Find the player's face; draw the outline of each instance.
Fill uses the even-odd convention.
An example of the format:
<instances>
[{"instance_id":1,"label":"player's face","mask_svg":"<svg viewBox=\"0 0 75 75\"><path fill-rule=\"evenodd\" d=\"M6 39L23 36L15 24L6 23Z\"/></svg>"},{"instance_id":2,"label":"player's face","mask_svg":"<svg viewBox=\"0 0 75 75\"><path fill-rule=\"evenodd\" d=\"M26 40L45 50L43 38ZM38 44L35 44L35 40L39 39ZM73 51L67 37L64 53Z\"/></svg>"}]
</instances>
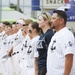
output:
<instances>
[{"instance_id":1,"label":"player's face","mask_svg":"<svg viewBox=\"0 0 75 75\"><path fill-rule=\"evenodd\" d=\"M28 34L31 39L32 39L32 29L31 24L29 24L28 29Z\"/></svg>"},{"instance_id":2,"label":"player's face","mask_svg":"<svg viewBox=\"0 0 75 75\"><path fill-rule=\"evenodd\" d=\"M17 27L14 23L12 26L13 33L15 33L19 30L17 30Z\"/></svg>"},{"instance_id":3,"label":"player's face","mask_svg":"<svg viewBox=\"0 0 75 75\"><path fill-rule=\"evenodd\" d=\"M0 32L2 32L2 29L0 25Z\"/></svg>"},{"instance_id":4,"label":"player's face","mask_svg":"<svg viewBox=\"0 0 75 75\"><path fill-rule=\"evenodd\" d=\"M14 24L13 23L12 28L13 30L17 29L16 25Z\"/></svg>"},{"instance_id":5,"label":"player's face","mask_svg":"<svg viewBox=\"0 0 75 75\"><path fill-rule=\"evenodd\" d=\"M17 23L16 24L18 30L21 29L22 25L23 24Z\"/></svg>"},{"instance_id":6,"label":"player's face","mask_svg":"<svg viewBox=\"0 0 75 75\"><path fill-rule=\"evenodd\" d=\"M51 21L52 24L55 28L60 25L61 20L57 15L56 13L53 13Z\"/></svg>"},{"instance_id":7,"label":"player's face","mask_svg":"<svg viewBox=\"0 0 75 75\"><path fill-rule=\"evenodd\" d=\"M39 16L38 21L39 27L42 28L45 26L45 22L42 16Z\"/></svg>"},{"instance_id":8,"label":"player's face","mask_svg":"<svg viewBox=\"0 0 75 75\"><path fill-rule=\"evenodd\" d=\"M5 26L6 27L3 23L1 26L2 31L3 30L5 30Z\"/></svg>"},{"instance_id":9,"label":"player's face","mask_svg":"<svg viewBox=\"0 0 75 75\"><path fill-rule=\"evenodd\" d=\"M11 34L12 30L12 28L8 26L6 26L5 29L5 31L7 34Z\"/></svg>"},{"instance_id":10,"label":"player's face","mask_svg":"<svg viewBox=\"0 0 75 75\"><path fill-rule=\"evenodd\" d=\"M22 25L23 30L27 33L28 26L29 25L25 23L25 24Z\"/></svg>"}]
</instances>

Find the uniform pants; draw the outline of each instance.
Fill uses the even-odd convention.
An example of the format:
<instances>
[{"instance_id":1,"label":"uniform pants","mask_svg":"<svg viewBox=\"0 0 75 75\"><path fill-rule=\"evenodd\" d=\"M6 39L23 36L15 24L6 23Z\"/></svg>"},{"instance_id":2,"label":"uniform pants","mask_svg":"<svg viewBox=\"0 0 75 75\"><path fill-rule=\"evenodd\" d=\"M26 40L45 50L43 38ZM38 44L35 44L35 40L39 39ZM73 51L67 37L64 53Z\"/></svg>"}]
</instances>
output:
<instances>
[{"instance_id":1,"label":"uniform pants","mask_svg":"<svg viewBox=\"0 0 75 75\"><path fill-rule=\"evenodd\" d=\"M47 69L46 71L46 67L44 67L38 70L38 75L46 75Z\"/></svg>"},{"instance_id":2,"label":"uniform pants","mask_svg":"<svg viewBox=\"0 0 75 75\"><path fill-rule=\"evenodd\" d=\"M13 71L13 75L20 75L20 71L19 60L19 54L16 54L11 57L11 62Z\"/></svg>"},{"instance_id":3,"label":"uniform pants","mask_svg":"<svg viewBox=\"0 0 75 75\"><path fill-rule=\"evenodd\" d=\"M32 67L27 67L27 75L35 75L34 68Z\"/></svg>"},{"instance_id":4,"label":"uniform pants","mask_svg":"<svg viewBox=\"0 0 75 75\"><path fill-rule=\"evenodd\" d=\"M20 75L27 75L27 65L26 67L27 63L25 59L23 59L20 61L20 65L21 73Z\"/></svg>"}]
</instances>

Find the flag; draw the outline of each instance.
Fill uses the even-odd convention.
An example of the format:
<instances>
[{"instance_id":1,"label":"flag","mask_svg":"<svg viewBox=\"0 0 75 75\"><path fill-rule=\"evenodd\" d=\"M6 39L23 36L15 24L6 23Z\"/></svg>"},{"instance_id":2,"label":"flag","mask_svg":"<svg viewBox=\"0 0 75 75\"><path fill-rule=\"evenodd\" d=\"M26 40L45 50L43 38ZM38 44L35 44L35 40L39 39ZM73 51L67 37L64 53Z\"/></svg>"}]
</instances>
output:
<instances>
[{"instance_id":1,"label":"flag","mask_svg":"<svg viewBox=\"0 0 75 75\"><path fill-rule=\"evenodd\" d=\"M32 7L32 11L33 9L35 11L40 10L40 0L32 0L32 5L31 3Z\"/></svg>"}]
</instances>

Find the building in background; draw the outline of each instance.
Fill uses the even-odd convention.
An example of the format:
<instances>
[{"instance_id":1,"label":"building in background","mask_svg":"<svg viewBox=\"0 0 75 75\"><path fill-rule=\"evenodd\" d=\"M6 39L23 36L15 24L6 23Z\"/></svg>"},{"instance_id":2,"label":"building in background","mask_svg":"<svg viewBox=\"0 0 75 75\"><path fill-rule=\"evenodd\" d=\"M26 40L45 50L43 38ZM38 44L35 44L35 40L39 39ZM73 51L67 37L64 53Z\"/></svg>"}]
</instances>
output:
<instances>
[{"instance_id":1,"label":"building in background","mask_svg":"<svg viewBox=\"0 0 75 75\"><path fill-rule=\"evenodd\" d=\"M65 11L67 14L68 15L67 20L68 20L67 23L67 27L73 32L75 32L75 11L74 13L75 7L75 0L44 0L43 8L45 12L46 11L53 13L52 12L54 9L61 10Z\"/></svg>"},{"instance_id":2,"label":"building in background","mask_svg":"<svg viewBox=\"0 0 75 75\"><path fill-rule=\"evenodd\" d=\"M23 11L23 14L24 14L30 17L34 17L34 18L37 18L39 14L46 11L46 12L49 12L50 10L56 9L64 5L66 3L70 1L75 1L75 0L2 0L2 7L9 7L12 2L14 5L18 6L19 8L21 8L22 11ZM68 21L67 25L71 30L75 30L75 26L74 25L75 25L75 22L74 21L72 22L71 20L70 22ZM33 10L39 7L39 9L38 10ZM33 9L33 7L35 8ZM74 15L73 18L74 18ZM34 5L32 6L32 5ZM40 6L40 7L39 6ZM17 8L18 9L18 8Z\"/></svg>"}]
</instances>

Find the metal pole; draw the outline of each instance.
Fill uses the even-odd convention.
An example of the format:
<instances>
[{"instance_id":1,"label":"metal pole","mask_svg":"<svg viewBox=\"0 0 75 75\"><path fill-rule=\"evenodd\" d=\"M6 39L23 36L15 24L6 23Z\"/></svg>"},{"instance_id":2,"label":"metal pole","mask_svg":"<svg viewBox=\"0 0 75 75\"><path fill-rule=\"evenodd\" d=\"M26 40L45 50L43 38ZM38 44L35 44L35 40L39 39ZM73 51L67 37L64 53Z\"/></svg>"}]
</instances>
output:
<instances>
[{"instance_id":1,"label":"metal pole","mask_svg":"<svg viewBox=\"0 0 75 75\"><path fill-rule=\"evenodd\" d=\"M18 0L17 1L17 11L19 11L19 5L20 1Z\"/></svg>"},{"instance_id":2,"label":"metal pole","mask_svg":"<svg viewBox=\"0 0 75 75\"><path fill-rule=\"evenodd\" d=\"M41 4L42 2L41 6L41 10L43 14L43 0L42 0Z\"/></svg>"},{"instance_id":3,"label":"metal pole","mask_svg":"<svg viewBox=\"0 0 75 75\"><path fill-rule=\"evenodd\" d=\"M0 0L0 23L2 19L2 0Z\"/></svg>"},{"instance_id":4,"label":"metal pole","mask_svg":"<svg viewBox=\"0 0 75 75\"><path fill-rule=\"evenodd\" d=\"M24 12L25 4L25 0L23 0L23 14Z\"/></svg>"},{"instance_id":5,"label":"metal pole","mask_svg":"<svg viewBox=\"0 0 75 75\"><path fill-rule=\"evenodd\" d=\"M10 4L10 0L9 1L9 6Z\"/></svg>"},{"instance_id":6,"label":"metal pole","mask_svg":"<svg viewBox=\"0 0 75 75\"><path fill-rule=\"evenodd\" d=\"M43 9L43 4L44 0L40 0L40 2L41 12L45 11Z\"/></svg>"}]
</instances>

